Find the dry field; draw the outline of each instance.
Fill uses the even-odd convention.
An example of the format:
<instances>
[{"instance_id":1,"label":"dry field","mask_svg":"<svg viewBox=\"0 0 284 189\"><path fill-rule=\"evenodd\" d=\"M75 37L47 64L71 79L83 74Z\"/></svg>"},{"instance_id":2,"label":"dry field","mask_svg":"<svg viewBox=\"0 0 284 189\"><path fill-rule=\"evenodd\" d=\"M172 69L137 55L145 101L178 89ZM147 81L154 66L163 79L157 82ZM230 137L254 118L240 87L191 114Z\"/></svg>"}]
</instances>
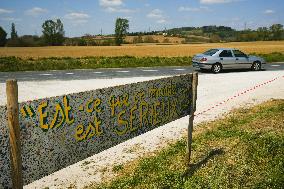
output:
<instances>
[{"instance_id":1,"label":"dry field","mask_svg":"<svg viewBox=\"0 0 284 189\"><path fill-rule=\"evenodd\" d=\"M147 40L148 37L149 39L149 37L156 41L158 41L160 43L164 43L164 42L168 43L181 44L184 40L185 42L185 38L175 37L165 37L162 35L143 35L145 36L141 36L143 40ZM126 36L125 41L129 43L133 43L134 38L137 38L137 36Z\"/></svg>"},{"instance_id":2,"label":"dry field","mask_svg":"<svg viewBox=\"0 0 284 189\"><path fill-rule=\"evenodd\" d=\"M34 57L32 58L45 57L73 57L96 56L125 56L125 55L142 57L149 56L175 57L178 56L191 56L195 54L200 53L210 48L224 47L228 47L237 48L247 53L262 53L264 54L274 52L279 52L284 53L284 41L270 41L268 42L245 42L223 43L194 44L182 45L152 45L130 46L104 46L100 47L94 46L72 47L68 46L54 47L6 47L0 48L0 56L15 56L25 58Z\"/></svg>"}]
</instances>

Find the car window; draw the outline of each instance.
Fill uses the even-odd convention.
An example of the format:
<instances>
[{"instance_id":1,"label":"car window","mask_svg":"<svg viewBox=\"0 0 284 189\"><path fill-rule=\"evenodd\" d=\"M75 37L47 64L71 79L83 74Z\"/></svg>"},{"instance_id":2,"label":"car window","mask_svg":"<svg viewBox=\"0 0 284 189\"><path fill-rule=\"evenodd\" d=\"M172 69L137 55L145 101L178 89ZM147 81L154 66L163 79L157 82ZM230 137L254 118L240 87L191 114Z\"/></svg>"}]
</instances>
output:
<instances>
[{"instance_id":1,"label":"car window","mask_svg":"<svg viewBox=\"0 0 284 189\"><path fill-rule=\"evenodd\" d=\"M223 50L219 55L219 57L233 57L231 50Z\"/></svg>"},{"instance_id":2,"label":"car window","mask_svg":"<svg viewBox=\"0 0 284 189\"><path fill-rule=\"evenodd\" d=\"M247 57L247 55L242 52L238 50L233 50L235 57Z\"/></svg>"},{"instance_id":3,"label":"car window","mask_svg":"<svg viewBox=\"0 0 284 189\"><path fill-rule=\"evenodd\" d=\"M215 54L215 53L219 51L218 49L211 49L207 51L202 54L207 55L211 56Z\"/></svg>"}]
</instances>

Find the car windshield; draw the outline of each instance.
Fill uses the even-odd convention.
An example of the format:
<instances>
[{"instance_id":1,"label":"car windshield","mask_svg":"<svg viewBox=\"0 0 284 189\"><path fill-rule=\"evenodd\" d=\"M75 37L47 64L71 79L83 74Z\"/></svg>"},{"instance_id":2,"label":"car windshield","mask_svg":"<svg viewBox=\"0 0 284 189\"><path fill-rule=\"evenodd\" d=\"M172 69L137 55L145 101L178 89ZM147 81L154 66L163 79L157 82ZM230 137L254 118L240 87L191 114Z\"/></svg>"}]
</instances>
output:
<instances>
[{"instance_id":1,"label":"car windshield","mask_svg":"<svg viewBox=\"0 0 284 189\"><path fill-rule=\"evenodd\" d=\"M218 49L211 49L207 51L202 54L207 55L211 56L215 54L215 53L219 51Z\"/></svg>"}]
</instances>

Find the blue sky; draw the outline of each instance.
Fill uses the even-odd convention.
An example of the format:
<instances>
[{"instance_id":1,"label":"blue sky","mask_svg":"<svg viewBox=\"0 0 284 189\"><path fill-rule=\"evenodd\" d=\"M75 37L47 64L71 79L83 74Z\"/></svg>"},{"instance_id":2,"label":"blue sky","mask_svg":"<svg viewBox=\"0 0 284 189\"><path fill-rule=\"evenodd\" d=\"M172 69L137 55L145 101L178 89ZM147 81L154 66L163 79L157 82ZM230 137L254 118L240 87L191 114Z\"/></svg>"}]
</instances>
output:
<instances>
[{"instance_id":1,"label":"blue sky","mask_svg":"<svg viewBox=\"0 0 284 189\"><path fill-rule=\"evenodd\" d=\"M230 26L236 29L243 29L246 23L247 27L254 29L261 26L269 26L275 23L284 24L284 0L0 0L0 26L4 28L8 34L10 31L12 21L16 24L16 29L19 35L30 34L42 35L41 26L44 20L60 18L63 22L66 36L80 36L86 34L99 34L102 28L103 34L109 34L114 33L114 27L115 19L119 17L128 18L130 26L129 32L138 31L159 30L166 28L189 26L218 25Z\"/></svg>"}]
</instances>

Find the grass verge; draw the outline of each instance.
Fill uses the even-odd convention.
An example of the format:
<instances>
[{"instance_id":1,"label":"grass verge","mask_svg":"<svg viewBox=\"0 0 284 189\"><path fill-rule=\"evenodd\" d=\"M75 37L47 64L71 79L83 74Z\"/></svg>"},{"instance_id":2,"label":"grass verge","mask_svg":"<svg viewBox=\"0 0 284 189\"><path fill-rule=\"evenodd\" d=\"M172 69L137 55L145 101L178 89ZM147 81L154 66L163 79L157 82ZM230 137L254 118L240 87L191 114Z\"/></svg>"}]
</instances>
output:
<instances>
[{"instance_id":1,"label":"grass verge","mask_svg":"<svg viewBox=\"0 0 284 189\"><path fill-rule=\"evenodd\" d=\"M265 59L268 63L273 62L284 62L284 54L279 52L272 52L274 53L264 54L256 54L256 55L261 57Z\"/></svg>"},{"instance_id":2,"label":"grass verge","mask_svg":"<svg viewBox=\"0 0 284 189\"><path fill-rule=\"evenodd\" d=\"M32 59L34 58L27 59L23 59L16 57L0 57L0 71L4 72L21 71L31 71L54 70L59 70L82 69L110 68L118 68L141 67L166 66L187 66L191 65L191 57L140 57L125 56L121 57L90 57L76 58L66 57L60 58L56 57L46 58Z\"/></svg>"},{"instance_id":3,"label":"grass verge","mask_svg":"<svg viewBox=\"0 0 284 189\"><path fill-rule=\"evenodd\" d=\"M0 57L0 72L28 71L60 70L83 69L110 68L119 68L142 67L167 66L187 66L191 65L191 57L143 57L125 56L120 57L83 57L81 58L63 57L37 58L37 59L32 58L24 59L16 57ZM284 61L284 54L275 52L276 53L264 54L257 54L260 56L265 58L267 62L277 62Z\"/></svg>"},{"instance_id":4,"label":"grass verge","mask_svg":"<svg viewBox=\"0 0 284 189\"><path fill-rule=\"evenodd\" d=\"M114 180L99 186L91 186L88 188L190 188L283 188L284 182L284 100L273 100L248 109L243 108L232 112L226 118L212 122L199 125L194 132L193 141L192 164L188 169L185 165L186 145L185 139L179 141L173 144L159 152L154 156L146 157L127 165L121 166L116 171L119 176Z\"/></svg>"}]
</instances>

